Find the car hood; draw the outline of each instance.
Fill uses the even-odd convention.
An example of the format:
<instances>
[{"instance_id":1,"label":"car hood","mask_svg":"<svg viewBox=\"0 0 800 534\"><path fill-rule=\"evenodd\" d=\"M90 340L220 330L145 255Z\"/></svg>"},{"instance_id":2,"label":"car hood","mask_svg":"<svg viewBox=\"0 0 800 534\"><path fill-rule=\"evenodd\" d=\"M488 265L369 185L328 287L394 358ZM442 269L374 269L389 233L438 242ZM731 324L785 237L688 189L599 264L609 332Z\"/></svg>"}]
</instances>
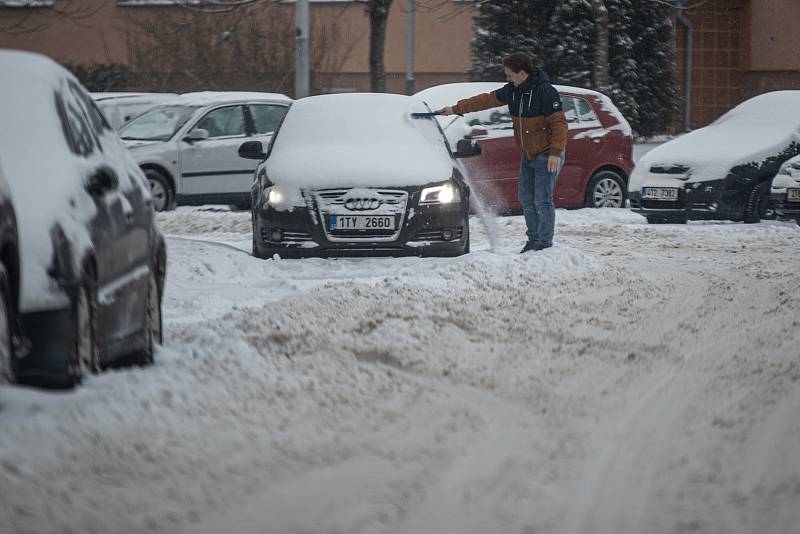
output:
<instances>
[{"instance_id":1,"label":"car hood","mask_svg":"<svg viewBox=\"0 0 800 534\"><path fill-rule=\"evenodd\" d=\"M274 184L301 189L310 189L344 187L398 187L417 186L451 179L453 172L453 163L448 153L439 146L374 144L369 146L349 146L345 144L330 144L316 147L296 146L286 147L272 153L266 163L267 176Z\"/></svg>"}]
</instances>

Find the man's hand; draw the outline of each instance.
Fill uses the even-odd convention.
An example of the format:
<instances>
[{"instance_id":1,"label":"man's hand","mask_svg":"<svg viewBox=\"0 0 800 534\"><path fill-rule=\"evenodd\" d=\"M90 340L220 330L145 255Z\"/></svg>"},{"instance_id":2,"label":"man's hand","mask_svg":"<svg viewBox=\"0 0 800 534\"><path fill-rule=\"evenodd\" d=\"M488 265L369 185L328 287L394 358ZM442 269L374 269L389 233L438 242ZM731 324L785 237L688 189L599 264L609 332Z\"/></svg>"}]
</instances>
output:
<instances>
[{"instance_id":1,"label":"man's hand","mask_svg":"<svg viewBox=\"0 0 800 534\"><path fill-rule=\"evenodd\" d=\"M549 173L555 173L558 169L562 159L558 156L549 155L547 167Z\"/></svg>"},{"instance_id":2,"label":"man's hand","mask_svg":"<svg viewBox=\"0 0 800 534\"><path fill-rule=\"evenodd\" d=\"M446 106L434 112L436 113L436 114L448 116L449 115L454 115L452 106Z\"/></svg>"}]
</instances>

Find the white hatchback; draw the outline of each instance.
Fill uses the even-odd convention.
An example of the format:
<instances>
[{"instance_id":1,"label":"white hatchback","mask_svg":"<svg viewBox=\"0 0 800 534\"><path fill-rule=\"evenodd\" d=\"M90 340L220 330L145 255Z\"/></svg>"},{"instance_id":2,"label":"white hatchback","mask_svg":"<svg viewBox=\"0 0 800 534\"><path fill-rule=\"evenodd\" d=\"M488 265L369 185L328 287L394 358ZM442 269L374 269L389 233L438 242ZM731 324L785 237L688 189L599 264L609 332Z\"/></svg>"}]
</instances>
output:
<instances>
[{"instance_id":1,"label":"white hatchback","mask_svg":"<svg viewBox=\"0 0 800 534\"><path fill-rule=\"evenodd\" d=\"M201 92L183 94L166 104L155 107L125 124L120 130L120 135L147 177L151 187L155 208L159 211L174 209L177 204L231 204L246 209L250 202L250 190L256 162L238 157L238 148L244 141L260 141L266 145L282 120L293 99L281 94L250 92Z\"/></svg>"}]
</instances>

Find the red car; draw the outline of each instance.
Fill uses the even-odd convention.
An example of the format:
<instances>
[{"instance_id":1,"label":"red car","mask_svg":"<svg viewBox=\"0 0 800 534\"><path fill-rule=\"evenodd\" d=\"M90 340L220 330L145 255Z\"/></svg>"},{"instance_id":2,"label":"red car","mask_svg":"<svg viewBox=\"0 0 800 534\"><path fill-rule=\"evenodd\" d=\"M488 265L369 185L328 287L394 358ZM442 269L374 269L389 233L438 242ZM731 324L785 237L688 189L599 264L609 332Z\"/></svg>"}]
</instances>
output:
<instances>
[{"instance_id":1,"label":"red car","mask_svg":"<svg viewBox=\"0 0 800 534\"><path fill-rule=\"evenodd\" d=\"M572 87L555 85L561 97L569 128L565 163L557 182L554 194L555 207L564 208L599 207L624 207L627 196L627 183L634 166L632 155L633 140L630 125L607 96L595 91ZM437 117L452 147L456 146L457 140L465 137L479 140L483 151L481 156L462 161L468 173L470 185L482 204L499 213L520 212L521 208L517 196L518 179L521 154L514 141L512 122L507 107L503 106L483 111L459 116ZM499 82L469 82L434 86L414 95L425 102L433 109L455 104L458 100L497 89L504 84Z\"/></svg>"}]
</instances>

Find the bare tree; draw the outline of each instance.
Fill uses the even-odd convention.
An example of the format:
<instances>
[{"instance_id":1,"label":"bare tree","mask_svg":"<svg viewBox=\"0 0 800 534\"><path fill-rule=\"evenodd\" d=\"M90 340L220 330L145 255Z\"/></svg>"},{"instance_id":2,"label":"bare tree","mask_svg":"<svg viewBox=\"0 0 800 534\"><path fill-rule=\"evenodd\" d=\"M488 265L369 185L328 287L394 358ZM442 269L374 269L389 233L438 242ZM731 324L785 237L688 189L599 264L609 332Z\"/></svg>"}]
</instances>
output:
<instances>
[{"instance_id":1,"label":"bare tree","mask_svg":"<svg viewBox=\"0 0 800 534\"><path fill-rule=\"evenodd\" d=\"M0 33L13 34L33 33L47 29L54 23L60 20L68 19L80 24L86 19L91 17L104 7L105 2L101 0L23 0L15 2L11 1L0 4Z\"/></svg>"},{"instance_id":2,"label":"bare tree","mask_svg":"<svg viewBox=\"0 0 800 534\"><path fill-rule=\"evenodd\" d=\"M294 62L293 16L291 11L272 2L249 2L238 5L236 9L184 9L172 9L167 17L164 12L140 11L129 14L132 30L129 35L130 66L141 75L140 85L147 89L182 91L202 89L223 90L266 90L289 94L293 92ZM322 92L329 82L323 73L338 72L352 50L355 42L347 42L335 20L324 22L313 21L311 33L314 44L310 58L313 92Z\"/></svg>"},{"instance_id":3,"label":"bare tree","mask_svg":"<svg viewBox=\"0 0 800 534\"><path fill-rule=\"evenodd\" d=\"M389 13L391 6L393 0L368 0L366 8L370 21L369 61L370 73L370 87L372 92L385 92L386 87L384 57L386 31Z\"/></svg>"}]
</instances>

